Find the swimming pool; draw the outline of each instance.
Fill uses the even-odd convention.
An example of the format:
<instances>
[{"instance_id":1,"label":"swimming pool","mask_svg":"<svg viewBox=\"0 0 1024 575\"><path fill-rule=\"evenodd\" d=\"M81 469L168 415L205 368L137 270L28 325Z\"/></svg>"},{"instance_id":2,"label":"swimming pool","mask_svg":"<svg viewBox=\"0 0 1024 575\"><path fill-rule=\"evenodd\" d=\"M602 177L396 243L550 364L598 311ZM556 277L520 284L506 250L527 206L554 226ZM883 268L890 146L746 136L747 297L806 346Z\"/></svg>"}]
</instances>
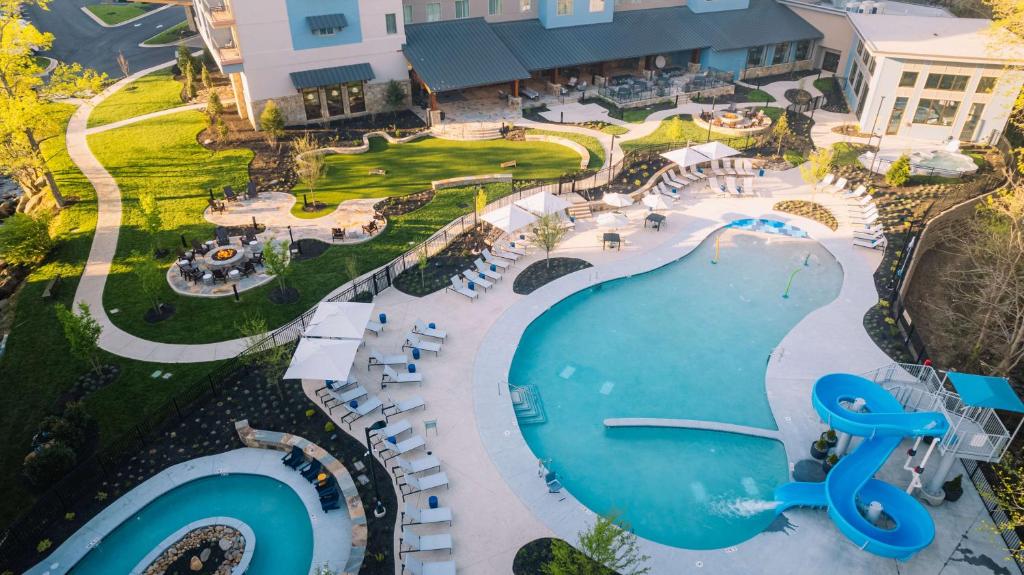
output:
<instances>
[{"instance_id":1,"label":"swimming pool","mask_svg":"<svg viewBox=\"0 0 1024 575\"><path fill-rule=\"evenodd\" d=\"M835 259L817 242L788 235L750 231L740 228L718 230L682 259L647 273L604 283L567 297L535 320L524 333L510 368L509 382L538 400L534 410L520 413L522 435L538 459L548 460L572 495L596 513L617 513L642 537L671 546L693 549L725 548L752 537L772 523L770 498L775 486L789 480L785 449L778 441L724 432L657 428L604 428L605 418L666 418L708 420L769 429L777 429L763 386L768 355L803 316L837 297L843 274ZM781 296L792 273L797 270L788 299ZM712 264L718 239L720 251L717 264Z\"/></svg>"},{"instance_id":2,"label":"swimming pool","mask_svg":"<svg viewBox=\"0 0 1024 575\"><path fill-rule=\"evenodd\" d=\"M313 531L306 507L292 488L270 477L245 474L229 474L206 477L190 481L163 494L116 528L71 569L73 575L108 575L114 573L128 573L156 546L180 528L194 521L213 516L231 517L248 525L256 535L255 551L247 575L307 575L311 565L313 549Z\"/></svg>"}]
</instances>

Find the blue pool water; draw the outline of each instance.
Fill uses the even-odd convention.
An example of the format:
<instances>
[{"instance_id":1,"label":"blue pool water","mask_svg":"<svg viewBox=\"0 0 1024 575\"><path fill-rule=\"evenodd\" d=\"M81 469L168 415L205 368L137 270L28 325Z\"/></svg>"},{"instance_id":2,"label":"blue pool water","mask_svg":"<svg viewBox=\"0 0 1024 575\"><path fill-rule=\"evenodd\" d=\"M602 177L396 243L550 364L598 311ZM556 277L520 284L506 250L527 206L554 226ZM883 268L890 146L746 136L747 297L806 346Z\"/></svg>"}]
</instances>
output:
<instances>
[{"instance_id":1,"label":"blue pool water","mask_svg":"<svg viewBox=\"0 0 1024 575\"><path fill-rule=\"evenodd\" d=\"M776 430L764 385L767 358L786 333L811 311L835 299L842 283L842 269L830 254L814 240L729 228L714 233L688 256L649 273L607 282L573 295L552 307L526 329L510 369L509 382L537 394L547 421L533 413L523 413L520 422L524 437L538 459L548 459L568 490L593 512L619 514L640 536L671 546L695 549L725 548L750 538L772 523L770 500L774 487L788 480L787 461L782 443L755 437L711 431L644 428L603 428L604 418L643 417L711 420ZM798 268L788 300L781 297L791 273ZM716 237L720 237L720 261L712 266Z\"/></svg>"},{"instance_id":2,"label":"blue pool water","mask_svg":"<svg viewBox=\"0 0 1024 575\"><path fill-rule=\"evenodd\" d=\"M255 551L247 575L307 575L312 561L313 540L312 527L304 505L295 492L285 484L263 475L233 474L198 479L184 484L160 496L118 527L84 557L70 572L74 575L99 575L126 574L156 546L169 536L191 522L214 516L232 517L247 524L253 530L256 540Z\"/></svg>"}]
</instances>

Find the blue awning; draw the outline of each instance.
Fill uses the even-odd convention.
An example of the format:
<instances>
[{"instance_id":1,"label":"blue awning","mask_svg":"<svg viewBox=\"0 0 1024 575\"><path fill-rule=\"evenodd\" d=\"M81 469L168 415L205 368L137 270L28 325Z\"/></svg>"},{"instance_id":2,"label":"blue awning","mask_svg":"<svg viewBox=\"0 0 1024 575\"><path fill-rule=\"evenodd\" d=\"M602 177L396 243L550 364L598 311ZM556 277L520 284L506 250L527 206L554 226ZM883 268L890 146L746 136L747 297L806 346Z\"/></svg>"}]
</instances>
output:
<instances>
[{"instance_id":1,"label":"blue awning","mask_svg":"<svg viewBox=\"0 0 1024 575\"><path fill-rule=\"evenodd\" d=\"M963 402L969 406L982 407L1024 413L1024 404L1006 378L971 374L956 372L948 372L947 377L959 394Z\"/></svg>"},{"instance_id":2,"label":"blue awning","mask_svg":"<svg viewBox=\"0 0 1024 575\"><path fill-rule=\"evenodd\" d=\"M289 74L294 86L298 89L319 87L343 83L372 80L375 76L369 63L365 63L295 72Z\"/></svg>"},{"instance_id":3,"label":"blue awning","mask_svg":"<svg viewBox=\"0 0 1024 575\"><path fill-rule=\"evenodd\" d=\"M320 31L339 31L347 27L347 20L344 14L338 13L336 14L331 14L308 16L306 21L311 31L315 32Z\"/></svg>"}]
</instances>

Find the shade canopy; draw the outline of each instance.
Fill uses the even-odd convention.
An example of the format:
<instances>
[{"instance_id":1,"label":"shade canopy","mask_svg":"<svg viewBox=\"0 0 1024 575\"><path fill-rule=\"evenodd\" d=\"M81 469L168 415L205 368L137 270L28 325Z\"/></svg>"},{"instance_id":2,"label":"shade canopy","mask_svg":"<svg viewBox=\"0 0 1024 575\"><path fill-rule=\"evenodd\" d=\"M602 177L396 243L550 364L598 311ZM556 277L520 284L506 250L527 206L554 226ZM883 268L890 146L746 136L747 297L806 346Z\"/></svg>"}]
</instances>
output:
<instances>
[{"instance_id":1,"label":"shade canopy","mask_svg":"<svg viewBox=\"0 0 1024 575\"><path fill-rule=\"evenodd\" d=\"M644 197L642 201L648 207L654 210L666 209L670 209L672 201L662 194L651 194Z\"/></svg>"},{"instance_id":2,"label":"shade canopy","mask_svg":"<svg viewBox=\"0 0 1024 575\"><path fill-rule=\"evenodd\" d=\"M571 203L561 198L554 196L550 192L544 191L516 201L514 204L532 213L540 215L546 215L561 212L570 207Z\"/></svg>"},{"instance_id":3,"label":"shade canopy","mask_svg":"<svg viewBox=\"0 0 1024 575\"><path fill-rule=\"evenodd\" d=\"M630 224L628 219L624 214L613 212L606 212L597 216L596 221L597 224L602 227L622 227Z\"/></svg>"},{"instance_id":4,"label":"shade canopy","mask_svg":"<svg viewBox=\"0 0 1024 575\"><path fill-rule=\"evenodd\" d=\"M340 339L301 338L283 379L310 379L343 381L347 380L361 342L356 340Z\"/></svg>"},{"instance_id":5,"label":"shade canopy","mask_svg":"<svg viewBox=\"0 0 1024 575\"><path fill-rule=\"evenodd\" d=\"M372 303L342 302L320 302L303 334L307 337L355 339L359 340L363 338L374 307Z\"/></svg>"},{"instance_id":6,"label":"shade canopy","mask_svg":"<svg viewBox=\"0 0 1024 575\"><path fill-rule=\"evenodd\" d=\"M631 205L634 203L632 198L627 195L615 193L608 193L604 195L602 202L613 207L626 207Z\"/></svg>"},{"instance_id":7,"label":"shade canopy","mask_svg":"<svg viewBox=\"0 0 1024 575\"><path fill-rule=\"evenodd\" d=\"M692 150L707 157L708 159L715 160L740 154L740 152L718 141L711 141L706 143L691 147Z\"/></svg>"},{"instance_id":8,"label":"shade canopy","mask_svg":"<svg viewBox=\"0 0 1024 575\"><path fill-rule=\"evenodd\" d=\"M689 147L662 153L661 156L671 162L683 168L692 166L709 161L712 159L690 147Z\"/></svg>"},{"instance_id":9,"label":"shade canopy","mask_svg":"<svg viewBox=\"0 0 1024 575\"><path fill-rule=\"evenodd\" d=\"M512 203L511 204L498 208L481 216L482 219L506 233L510 234L536 221L538 217Z\"/></svg>"},{"instance_id":10,"label":"shade canopy","mask_svg":"<svg viewBox=\"0 0 1024 575\"><path fill-rule=\"evenodd\" d=\"M947 377L959 394L963 402L970 406L1006 410L1024 414L1024 404L1013 389L1007 379L1002 377L985 376L956 372L947 372Z\"/></svg>"}]
</instances>

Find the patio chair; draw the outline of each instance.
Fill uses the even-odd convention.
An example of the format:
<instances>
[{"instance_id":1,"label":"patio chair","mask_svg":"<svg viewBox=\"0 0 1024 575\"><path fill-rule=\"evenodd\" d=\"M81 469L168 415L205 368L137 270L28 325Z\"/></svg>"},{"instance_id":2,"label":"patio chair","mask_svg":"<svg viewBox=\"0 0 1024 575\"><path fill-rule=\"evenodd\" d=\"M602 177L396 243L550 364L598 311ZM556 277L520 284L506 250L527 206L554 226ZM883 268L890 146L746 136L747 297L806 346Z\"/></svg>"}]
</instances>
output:
<instances>
[{"instance_id":1,"label":"patio chair","mask_svg":"<svg viewBox=\"0 0 1024 575\"><path fill-rule=\"evenodd\" d=\"M717 168L718 175L723 175L736 176L736 171L732 167L732 160L719 160L718 163L718 170Z\"/></svg>"},{"instance_id":2,"label":"patio chair","mask_svg":"<svg viewBox=\"0 0 1024 575\"><path fill-rule=\"evenodd\" d=\"M354 376L350 374L345 382L334 380L325 380L325 385L315 390L316 397L320 398L330 391L334 391L339 392L357 384L358 386L358 381Z\"/></svg>"},{"instance_id":3,"label":"patio chair","mask_svg":"<svg viewBox=\"0 0 1024 575\"><path fill-rule=\"evenodd\" d=\"M586 91L588 87L588 83L586 81L582 81L577 84L576 89L579 92L584 92Z\"/></svg>"},{"instance_id":4,"label":"patio chair","mask_svg":"<svg viewBox=\"0 0 1024 575\"><path fill-rule=\"evenodd\" d=\"M747 159L742 159L734 161L734 167L736 170L738 176L743 176L745 177L754 175L751 160Z\"/></svg>"},{"instance_id":5,"label":"patio chair","mask_svg":"<svg viewBox=\"0 0 1024 575\"><path fill-rule=\"evenodd\" d=\"M230 245L230 241L227 229L219 225L215 230L216 240L217 245L221 247Z\"/></svg>"},{"instance_id":6,"label":"patio chair","mask_svg":"<svg viewBox=\"0 0 1024 575\"><path fill-rule=\"evenodd\" d=\"M819 181L818 185L820 189L826 189L831 186L831 184L835 181L835 177L834 173L828 173Z\"/></svg>"},{"instance_id":7,"label":"patio chair","mask_svg":"<svg viewBox=\"0 0 1024 575\"><path fill-rule=\"evenodd\" d=\"M869 195L861 195L863 196L852 198L849 202L850 206L854 208L865 208L870 205L874 202L873 196Z\"/></svg>"},{"instance_id":8,"label":"patio chair","mask_svg":"<svg viewBox=\"0 0 1024 575\"><path fill-rule=\"evenodd\" d=\"M368 320L365 330L372 332L376 336L380 335L384 328L384 324L377 320Z\"/></svg>"},{"instance_id":9,"label":"patio chair","mask_svg":"<svg viewBox=\"0 0 1024 575\"><path fill-rule=\"evenodd\" d=\"M686 171L687 174L694 177L698 180L707 180L708 175L702 171L698 169L692 168L688 168Z\"/></svg>"},{"instance_id":10,"label":"patio chair","mask_svg":"<svg viewBox=\"0 0 1024 575\"><path fill-rule=\"evenodd\" d=\"M450 526L452 522L452 513L450 508L446 507L442 507L422 509L411 503L407 503L401 513L401 521L403 525L430 524L447 522Z\"/></svg>"},{"instance_id":11,"label":"patio chair","mask_svg":"<svg viewBox=\"0 0 1024 575\"><path fill-rule=\"evenodd\" d=\"M449 482L446 473L439 472L431 475L420 477L410 474L403 476L403 482L398 485L404 502L406 496L431 490L442 486L449 489Z\"/></svg>"},{"instance_id":12,"label":"patio chair","mask_svg":"<svg viewBox=\"0 0 1024 575\"><path fill-rule=\"evenodd\" d=\"M474 272L468 269L463 272L464 278L483 288L485 291L493 287L494 283L486 279L481 272Z\"/></svg>"},{"instance_id":13,"label":"patio chair","mask_svg":"<svg viewBox=\"0 0 1024 575\"><path fill-rule=\"evenodd\" d=\"M507 251L518 255L523 256L527 255L526 250L521 247L517 246L516 242L507 242L503 249Z\"/></svg>"},{"instance_id":14,"label":"patio chair","mask_svg":"<svg viewBox=\"0 0 1024 575\"><path fill-rule=\"evenodd\" d=\"M210 249L208 246L202 243L195 239L192 239L191 242L194 254L205 255Z\"/></svg>"},{"instance_id":15,"label":"patio chair","mask_svg":"<svg viewBox=\"0 0 1024 575\"><path fill-rule=\"evenodd\" d=\"M298 465L304 461L304 452L296 446L293 446L289 452L281 459L283 464L293 469L299 466Z\"/></svg>"},{"instance_id":16,"label":"patio chair","mask_svg":"<svg viewBox=\"0 0 1024 575\"><path fill-rule=\"evenodd\" d=\"M385 462L393 458L410 452L417 449L425 448L425 439L419 435L414 435L404 440L398 442L397 438L389 437L384 441L379 449L381 455L387 453L390 454L383 458Z\"/></svg>"},{"instance_id":17,"label":"patio chair","mask_svg":"<svg viewBox=\"0 0 1024 575\"><path fill-rule=\"evenodd\" d=\"M447 331L431 327L426 323L419 319L414 322L412 332L425 336L444 340L447 336Z\"/></svg>"},{"instance_id":18,"label":"patio chair","mask_svg":"<svg viewBox=\"0 0 1024 575\"><path fill-rule=\"evenodd\" d=\"M223 202L219 202L211 198L208 199L208 204L211 210L215 212L222 213L226 210L226 206Z\"/></svg>"},{"instance_id":19,"label":"patio chair","mask_svg":"<svg viewBox=\"0 0 1024 575\"><path fill-rule=\"evenodd\" d=\"M441 342L430 341L421 339L418 335L412 332L406 334L402 349L409 348L416 348L422 351L430 351L438 355L442 346Z\"/></svg>"},{"instance_id":20,"label":"patio chair","mask_svg":"<svg viewBox=\"0 0 1024 575\"><path fill-rule=\"evenodd\" d=\"M843 198L849 199L862 197L867 192L867 188L863 185L859 185L854 190L845 192L841 194Z\"/></svg>"},{"instance_id":21,"label":"patio chair","mask_svg":"<svg viewBox=\"0 0 1024 575\"><path fill-rule=\"evenodd\" d=\"M390 366L384 366L381 381L381 388L385 388L387 383L416 383L422 386L423 374L416 372L399 372Z\"/></svg>"},{"instance_id":22,"label":"patio chair","mask_svg":"<svg viewBox=\"0 0 1024 575\"><path fill-rule=\"evenodd\" d=\"M224 270L220 269L215 269L211 271L214 283L219 281L223 283L227 283L228 279L228 275Z\"/></svg>"},{"instance_id":23,"label":"patio chair","mask_svg":"<svg viewBox=\"0 0 1024 575\"><path fill-rule=\"evenodd\" d=\"M357 400L368 395L368 391L363 386L356 386L355 388L345 391L337 390L326 388L327 393L321 396L324 407L328 407L329 414L333 412L333 409L340 405L347 404L353 400Z\"/></svg>"},{"instance_id":24,"label":"patio chair","mask_svg":"<svg viewBox=\"0 0 1024 575\"><path fill-rule=\"evenodd\" d=\"M367 367L393 365L405 365L409 362L407 356L403 354L398 354L386 355L374 350L369 350L369 354Z\"/></svg>"},{"instance_id":25,"label":"patio chair","mask_svg":"<svg viewBox=\"0 0 1024 575\"><path fill-rule=\"evenodd\" d=\"M403 433L412 431L412 427L408 420L403 419L395 423L387 425L386 427L370 431L371 440L375 445L383 441L389 437L398 437Z\"/></svg>"},{"instance_id":26,"label":"patio chair","mask_svg":"<svg viewBox=\"0 0 1024 575\"><path fill-rule=\"evenodd\" d=\"M884 228L879 225L875 225L861 229L853 230L853 234L855 238L874 239L884 236Z\"/></svg>"},{"instance_id":27,"label":"patio chair","mask_svg":"<svg viewBox=\"0 0 1024 575\"><path fill-rule=\"evenodd\" d=\"M345 228L332 228L332 241L340 240L345 241Z\"/></svg>"},{"instance_id":28,"label":"patio chair","mask_svg":"<svg viewBox=\"0 0 1024 575\"><path fill-rule=\"evenodd\" d=\"M263 252L254 252L250 260L254 265L259 265L264 266L264 256Z\"/></svg>"},{"instance_id":29,"label":"patio chair","mask_svg":"<svg viewBox=\"0 0 1024 575\"><path fill-rule=\"evenodd\" d=\"M863 247L871 249L884 249L887 245L887 240L884 235L882 237L873 239L858 238L854 238L853 245L859 247Z\"/></svg>"},{"instance_id":30,"label":"patio chair","mask_svg":"<svg viewBox=\"0 0 1024 575\"><path fill-rule=\"evenodd\" d=\"M680 196L677 190L664 184L664 182L660 182L655 186L655 190L663 195L670 197L674 199L679 199Z\"/></svg>"},{"instance_id":31,"label":"patio chair","mask_svg":"<svg viewBox=\"0 0 1024 575\"><path fill-rule=\"evenodd\" d=\"M223 189L223 193L226 200L230 202L238 201L239 197L236 194L231 186L225 186Z\"/></svg>"},{"instance_id":32,"label":"patio chair","mask_svg":"<svg viewBox=\"0 0 1024 575\"><path fill-rule=\"evenodd\" d=\"M407 571L412 575L455 575L456 571L456 565L454 561L435 561L425 562L411 555L404 556L402 569L403 573Z\"/></svg>"},{"instance_id":33,"label":"patio chair","mask_svg":"<svg viewBox=\"0 0 1024 575\"><path fill-rule=\"evenodd\" d=\"M499 246L492 246L494 250L493 254L500 258L508 260L514 263L518 261L522 257L520 254L508 251L504 249Z\"/></svg>"},{"instance_id":34,"label":"patio chair","mask_svg":"<svg viewBox=\"0 0 1024 575\"><path fill-rule=\"evenodd\" d=\"M736 177L728 176L725 179L725 190L732 195L738 196L742 195L742 190L737 187Z\"/></svg>"},{"instance_id":35,"label":"patio chair","mask_svg":"<svg viewBox=\"0 0 1024 575\"><path fill-rule=\"evenodd\" d=\"M313 481L322 468L322 464L318 459L313 459L298 469L300 475L310 481Z\"/></svg>"},{"instance_id":36,"label":"patio chair","mask_svg":"<svg viewBox=\"0 0 1024 575\"><path fill-rule=\"evenodd\" d=\"M657 185L663 185L678 192L680 190L684 188L685 184L682 183L675 180L666 172L662 174L661 180Z\"/></svg>"},{"instance_id":37,"label":"patio chair","mask_svg":"<svg viewBox=\"0 0 1024 575\"><path fill-rule=\"evenodd\" d=\"M690 174L684 170L680 170L672 169L667 172L669 179L677 183L681 186L687 185L695 181L702 179Z\"/></svg>"},{"instance_id":38,"label":"patio chair","mask_svg":"<svg viewBox=\"0 0 1024 575\"><path fill-rule=\"evenodd\" d=\"M245 261L242 266L239 270L243 277L248 277L253 274L257 273L255 265L252 261Z\"/></svg>"},{"instance_id":39,"label":"patio chair","mask_svg":"<svg viewBox=\"0 0 1024 575\"><path fill-rule=\"evenodd\" d=\"M247 184L247 188L246 195L247 199L256 199L258 196L258 191L256 185L254 181L250 180Z\"/></svg>"},{"instance_id":40,"label":"patio chair","mask_svg":"<svg viewBox=\"0 0 1024 575\"><path fill-rule=\"evenodd\" d=\"M486 248L482 250L481 254L486 263L492 266L495 266L505 272L512 264L505 260L496 257Z\"/></svg>"},{"instance_id":41,"label":"patio chair","mask_svg":"<svg viewBox=\"0 0 1024 575\"><path fill-rule=\"evenodd\" d=\"M485 264L481 258L475 258L474 264L479 272L484 274L488 279L496 280L500 280L502 278L502 274L496 270L492 270Z\"/></svg>"},{"instance_id":42,"label":"patio chair","mask_svg":"<svg viewBox=\"0 0 1024 575\"><path fill-rule=\"evenodd\" d=\"M435 468L439 470L441 464L438 458L431 454L430 454L411 460L398 456L393 459L398 465L390 467L393 475L398 469L402 470L404 474L415 474L430 470Z\"/></svg>"},{"instance_id":43,"label":"patio chair","mask_svg":"<svg viewBox=\"0 0 1024 575\"><path fill-rule=\"evenodd\" d=\"M368 414L379 408L383 408L383 404L379 398L375 396L369 396L369 398L362 402L356 402L356 406L350 402L343 404L343 407L348 413L341 418L341 422L347 424L350 430L353 423Z\"/></svg>"},{"instance_id":44,"label":"patio chair","mask_svg":"<svg viewBox=\"0 0 1024 575\"><path fill-rule=\"evenodd\" d=\"M396 402L391 405L382 408L382 414L387 421L390 418L401 414L406 413L418 408L425 408L425 401L423 397L419 396L414 396L407 399Z\"/></svg>"},{"instance_id":45,"label":"patio chair","mask_svg":"<svg viewBox=\"0 0 1024 575\"><path fill-rule=\"evenodd\" d=\"M471 285L475 286L475 284L471 281L464 285L457 275L455 275L450 278L451 285L446 287L446 291L452 291L469 298L472 301L479 297L479 293L472 288L468 287Z\"/></svg>"},{"instance_id":46,"label":"patio chair","mask_svg":"<svg viewBox=\"0 0 1024 575\"><path fill-rule=\"evenodd\" d=\"M194 267L186 273L186 279L190 280L194 283L197 283L201 281L203 276L206 273L198 267Z\"/></svg>"},{"instance_id":47,"label":"patio chair","mask_svg":"<svg viewBox=\"0 0 1024 575\"><path fill-rule=\"evenodd\" d=\"M403 527L400 542L400 555L411 552L447 550L451 553L452 545L451 535L446 533L429 535L419 535L406 527ZM408 547L408 549L403 549L403 547Z\"/></svg>"},{"instance_id":48,"label":"patio chair","mask_svg":"<svg viewBox=\"0 0 1024 575\"><path fill-rule=\"evenodd\" d=\"M847 177L841 177L833 183L830 187L830 192L837 194L842 193L845 189L848 182Z\"/></svg>"}]
</instances>

